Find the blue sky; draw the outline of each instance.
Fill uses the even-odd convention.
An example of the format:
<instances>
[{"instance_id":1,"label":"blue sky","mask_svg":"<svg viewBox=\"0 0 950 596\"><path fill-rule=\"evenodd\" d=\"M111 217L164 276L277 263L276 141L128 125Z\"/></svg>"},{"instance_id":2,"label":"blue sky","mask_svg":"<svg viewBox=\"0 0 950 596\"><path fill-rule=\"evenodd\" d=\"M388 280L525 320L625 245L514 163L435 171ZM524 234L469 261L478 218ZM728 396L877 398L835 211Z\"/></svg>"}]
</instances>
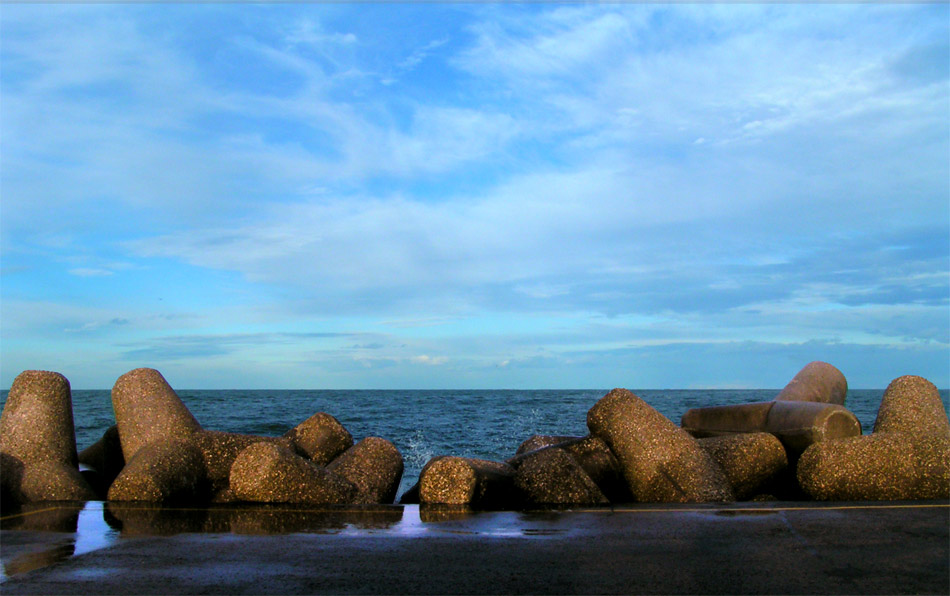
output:
<instances>
[{"instance_id":1,"label":"blue sky","mask_svg":"<svg viewBox=\"0 0 950 596\"><path fill-rule=\"evenodd\" d=\"M177 388L600 388L781 387L809 360L826 360L841 368L854 388L881 388L900 374L919 374L950 387L950 17L947 4L483 4L479 3L63 4L0 6L0 174L2 241L0 384L6 389L22 369L57 369L77 388L109 388L120 374L139 366L157 367Z\"/></svg>"}]
</instances>

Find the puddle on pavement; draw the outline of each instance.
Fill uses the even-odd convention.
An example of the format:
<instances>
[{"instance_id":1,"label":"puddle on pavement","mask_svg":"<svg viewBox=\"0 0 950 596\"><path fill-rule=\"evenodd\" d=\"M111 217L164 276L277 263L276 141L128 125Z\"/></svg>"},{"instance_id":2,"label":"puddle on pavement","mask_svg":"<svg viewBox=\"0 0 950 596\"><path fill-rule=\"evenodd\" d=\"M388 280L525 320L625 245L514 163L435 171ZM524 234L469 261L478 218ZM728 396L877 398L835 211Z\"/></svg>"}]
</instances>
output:
<instances>
[{"instance_id":1,"label":"puddle on pavement","mask_svg":"<svg viewBox=\"0 0 950 596\"><path fill-rule=\"evenodd\" d=\"M85 503L49 503L30 505L0 518L0 527L5 533L0 580L58 563L71 558L112 546L121 538L148 536L168 536L186 533L255 535L296 534L317 534L347 536L380 535L402 537L453 535L480 537L510 537L541 538L564 534L566 530L553 527L553 517L511 512L474 512L470 510L421 507L417 505L346 506L315 509L290 505L223 505L200 508L155 507L144 504L93 501Z\"/></svg>"},{"instance_id":2,"label":"puddle on pavement","mask_svg":"<svg viewBox=\"0 0 950 596\"><path fill-rule=\"evenodd\" d=\"M89 502L53 506L47 505L26 507L18 513L3 517L0 526L3 530L15 530L35 532L36 541L17 544L7 540L1 557L0 581L4 581L9 577L61 562L69 558L111 546L118 538L119 532L107 524L103 516L102 503Z\"/></svg>"}]
</instances>

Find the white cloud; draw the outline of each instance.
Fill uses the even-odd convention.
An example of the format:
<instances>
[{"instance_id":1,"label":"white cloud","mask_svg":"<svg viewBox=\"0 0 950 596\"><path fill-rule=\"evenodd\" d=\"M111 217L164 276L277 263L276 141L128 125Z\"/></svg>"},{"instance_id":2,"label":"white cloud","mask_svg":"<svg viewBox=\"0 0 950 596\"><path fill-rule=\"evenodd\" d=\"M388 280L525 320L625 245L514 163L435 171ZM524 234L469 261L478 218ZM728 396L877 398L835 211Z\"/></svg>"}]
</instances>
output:
<instances>
[{"instance_id":1,"label":"white cloud","mask_svg":"<svg viewBox=\"0 0 950 596\"><path fill-rule=\"evenodd\" d=\"M92 268L75 268L68 271L69 274L81 277L90 277L107 276L114 275L112 271L104 269Z\"/></svg>"},{"instance_id":2,"label":"white cloud","mask_svg":"<svg viewBox=\"0 0 950 596\"><path fill-rule=\"evenodd\" d=\"M448 362L448 357L442 356L435 356L435 357L423 354L418 356L413 357L410 359L412 363L434 366L442 365Z\"/></svg>"}]
</instances>

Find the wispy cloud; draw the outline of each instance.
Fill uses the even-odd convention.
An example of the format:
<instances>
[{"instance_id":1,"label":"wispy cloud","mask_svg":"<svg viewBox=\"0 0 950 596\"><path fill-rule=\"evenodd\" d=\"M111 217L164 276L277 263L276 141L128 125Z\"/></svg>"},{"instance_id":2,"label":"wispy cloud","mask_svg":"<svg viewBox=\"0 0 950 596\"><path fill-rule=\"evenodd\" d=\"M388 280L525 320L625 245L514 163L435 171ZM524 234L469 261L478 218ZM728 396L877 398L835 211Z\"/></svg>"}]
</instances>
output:
<instances>
[{"instance_id":1,"label":"wispy cloud","mask_svg":"<svg viewBox=\"0 0 950 596\"><path fill-rule=\"evenodd\" d=\"M950 71L947 5L539 5L413 6L399 19L393 6L253 6L240 13L225 5L9 5L2 16L3 238L3 375L29 355L78 354L77 340L93 341L98 359L109 353L115 366L154 359L200 379L203 363L216 380L303 378L313 369L329 384L444 382L577 384L583 374L608 376L640 358L672 376L674 356L720 363L692 376L690 382L754 383L756 378L714 370L744 363L760 348L759 369L810 350L841 358L875 379L884 358L950 353L950 196L948 192Z\"/></svg>"}]
</instances>

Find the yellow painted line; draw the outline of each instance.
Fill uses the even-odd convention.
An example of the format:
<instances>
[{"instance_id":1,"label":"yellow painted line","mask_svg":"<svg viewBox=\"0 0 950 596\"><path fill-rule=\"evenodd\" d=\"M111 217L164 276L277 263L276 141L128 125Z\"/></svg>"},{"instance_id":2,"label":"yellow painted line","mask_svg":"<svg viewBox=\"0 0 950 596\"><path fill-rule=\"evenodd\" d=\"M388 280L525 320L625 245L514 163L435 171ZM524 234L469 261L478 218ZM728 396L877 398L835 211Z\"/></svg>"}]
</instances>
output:
<instances>
[{"instance_id":1,"label":"yellow painted line","mask_svg":"<svg viewBox=\"0 0 950 596\"><path fill-rule=\"evenodd\" d=\"M826 505L806 506L750 507L711 506L707 507L614 507L570 509L497 510L471 510L463 513L601 513L704 513L745 512L820 511L887 509L950 509L950 503L880 504L867 503L858 505ZM392 511L385 508L375 509L279 509L224 506L219 508L197 507L164 507L158 506L115 504L116 508L141 511L196 512L212 510L271 513L371 514L375 513L384 514L394 512L405 506L392 505ZM74 507L59 505L0 517L1 521L67 509L104 511L108 505L104 502L97 504L88 503L82 507Z\"/></svg>"}]
</instances>

